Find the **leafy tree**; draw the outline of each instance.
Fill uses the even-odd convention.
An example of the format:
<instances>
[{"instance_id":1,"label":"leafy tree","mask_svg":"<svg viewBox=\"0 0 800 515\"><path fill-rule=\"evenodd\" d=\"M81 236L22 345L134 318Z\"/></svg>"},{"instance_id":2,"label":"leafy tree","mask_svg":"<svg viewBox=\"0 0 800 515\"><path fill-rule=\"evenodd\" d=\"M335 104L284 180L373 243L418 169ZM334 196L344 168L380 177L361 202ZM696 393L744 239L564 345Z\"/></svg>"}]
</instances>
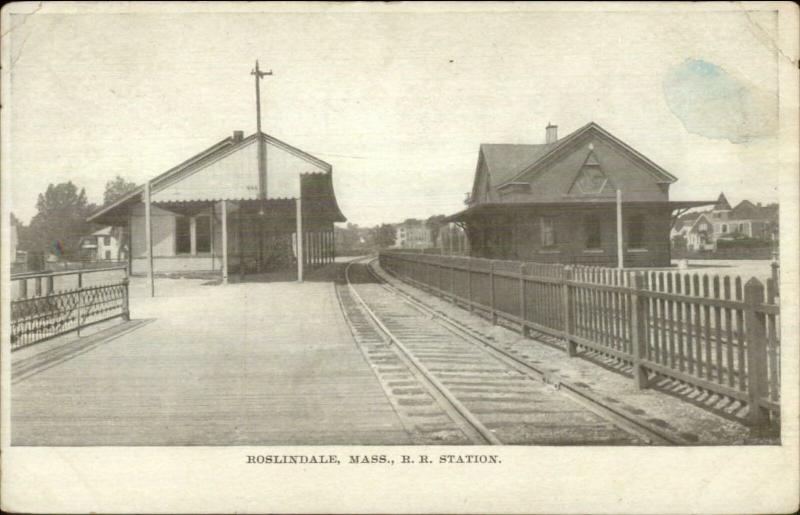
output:
<instances>
[{"instance_id":1,"label":"leafy tree","mask_svg":"<svg viewBox=\"0 0 800 515\"><path fill-rule=\"evenodd\" d=\"M105 205L109 205L137 188L136 183L126 181L122 176L116 176L114 179L106 182L103 201Z\"/></svg>"},{"instance_id":2,"label":"leafy tree","mask_svg":"<svg viewBox=\"0 0 800 515\"><path fill-rule=\"evenodd\" d=\"M135 183L127 181L122 177L118 175L114 179L107 182L105 187L104 196L104 205L108 205L123 197L137 188ZM128 244L128 228L125 226L112 226L111 236L116 239L118 243L116 260L126 259L129 253Z\"/></svg>"},{"instance_id":3,"label":"leafy tree","mask_svg":"<svg viewBox=\"0 0 800 515\"><path fill-rule=\"evenodd\" d=\"M390 224L382 224L374 229L374 240L378 248L387 248L393 246L396 240L396 231L394 226Z\"/></svg>"},{"instance_id":4,"label":"leafy tree","mask_svg":"<svg viewBox=\"0 0 800 515\"><path fill-rule=\"evenodd\" d=\"M71 181L55 185L50 183L45 193L39 194L36 206L38 212L31 221L27 236L28 250L43 253L45 256L51 254L64 259L74 259L79 257L79 248L81 237L91 232L94 227L86 221L86 217L95 209L94 205L88 203L84 188L79 190Z\"/></svg>"}]
</instances>

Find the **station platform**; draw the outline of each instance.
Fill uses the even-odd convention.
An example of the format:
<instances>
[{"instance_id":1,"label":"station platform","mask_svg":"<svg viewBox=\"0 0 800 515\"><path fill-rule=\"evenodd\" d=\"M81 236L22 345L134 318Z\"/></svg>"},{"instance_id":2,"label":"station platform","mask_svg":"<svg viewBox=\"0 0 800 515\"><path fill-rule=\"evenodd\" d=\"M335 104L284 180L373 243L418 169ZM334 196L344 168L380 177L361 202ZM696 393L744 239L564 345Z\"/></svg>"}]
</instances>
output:
<instances>
[{"instance_id":1,"label":"station platform","mask_svg":"<svg viewBox=\"0 0 800 515\"><path fill-rule=\"evenodd\" d=\"M405 444L409 439L377 379L356 346L341 313L333 287L334 265L310 273L306 282L249 282L219 286L197 279L156 279L156 298L148 297L146 278L131 279L131 317L142 324L128 331L110 330L111 339L103 339L103 332L83 339L53 344L43 343L15 352L12 358L11 445L83 446L224 445ZM56 365L44 358L47 352L61 356Z\"/></svg>"}]
</instances>

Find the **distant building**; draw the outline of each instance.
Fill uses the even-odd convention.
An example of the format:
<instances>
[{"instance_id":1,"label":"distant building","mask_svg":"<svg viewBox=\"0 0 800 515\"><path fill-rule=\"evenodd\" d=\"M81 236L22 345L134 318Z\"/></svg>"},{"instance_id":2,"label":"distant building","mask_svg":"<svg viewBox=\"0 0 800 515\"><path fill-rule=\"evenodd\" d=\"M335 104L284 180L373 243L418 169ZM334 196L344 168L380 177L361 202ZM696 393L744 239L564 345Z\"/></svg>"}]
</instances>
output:
<instances>
[{"instance_id":1,"label":"distant building","mask_svg":"<svg viewBox=\"0 0 800 515\"><path fill-rule=\"evenodd\" d=\"M19 243L18 228L16 224L12 223L10 226L9 240L11 267L11 272L14 273L22 272L26 271L28 253L18 248Z\"/></svg>"},{"instance_id":2,"label":"distant building","mask_svg":"<svg viewBox=\"0 0 800 515\"><path fill-rule=\"evenodd\" d=\"M593 122L558 140L556 125L547 125L545 143L529 145L509 144L482 144L479 149L472 191L467 202L468 208L447 218L444 222L462 222L466 226L471 256L486 258L610 266L617 265L617 190L622 191L622 214L624 265L631 267L670 266L670 231L673 211L712 204L708 201L676 202L669 200L669 186L678 179Z\"/></svg>"},{"instance_id":3,"label":"distant building","mask_svg":"<svg viewBox=\"0 0 800 515\"><path fill-rule=\"evenodd\" d=\"M424 222L417 220L407 220L400 224L396 225L396 236L395 247L407 249L423 249L433 247L433 240L431 230L426 226Z\"/></svg>"},{"instance_id":4,"label":"distant building","mask_svg":"<svg viewBox=\"0 0 800 515\"><path fill-rule=\"evenodd\" d=\"M119 253L120 251L120 243L113 234L112 227L109 226L96 231L90 235L82 238L80 246L80 251L83 258L93 261L110 261L120 259Z\"/></svg>"},{"instance_id":5,"label":"distant building","mask_svg":"<svg viewBox=\"0 0 800 515\"><path fill-rule=\"evenodd\" d=\"M463 230L455 224L445 224L439 228L434 246L446 254L457 254L461 255L467 253L467 243L465 234Z\"/></svg>"},{"instance_id":6,"label":"distant building","mask_svg":"<svg viewBox=\"0 0 800 515\"><path fill-rule=\"evenodd\" d=\"M688 251L714 251L717 247L717 242L721 239L733 239L742 237L765 240L778 240L778 205L774 204L762 207L747 200L740 202L735 208L731 207L724 194L721 193L712 210L698 214L690 224L688 219L683 223L681 229L686 237Z\"/></svg>"}]
</instances>

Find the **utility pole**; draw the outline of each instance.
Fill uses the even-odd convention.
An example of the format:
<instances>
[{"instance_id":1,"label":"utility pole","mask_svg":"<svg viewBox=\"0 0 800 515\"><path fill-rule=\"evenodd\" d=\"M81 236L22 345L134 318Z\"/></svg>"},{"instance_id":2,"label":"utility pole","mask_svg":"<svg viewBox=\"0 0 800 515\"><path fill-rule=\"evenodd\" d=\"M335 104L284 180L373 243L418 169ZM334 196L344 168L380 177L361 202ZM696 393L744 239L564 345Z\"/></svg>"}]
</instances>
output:
<instances>
[{"instance_id":1,"label":"utility pole","mask_svg":"<svg viewBox=\"0 0 800 515\"><path fill-rule=\"evenodd\" d=\"M257 127L258 149L258 162L259 184L259 195L262 200L266 199L267 193L266 168L266 147L264 142L261 137L262 132L261 127L261 114L260 91L260 81L263 77L273 75L272 70L266 72L260 71L258 60L256 60L255 67L251 72L255 79L256 102L257 112Z\"/></svg>"},{"instance_id":2,"label":"utility pole","mask_svg":"<svg viewBox=\"0 0 800 515\"><path fill-rule=\"evenodd\" d=\"M260 274L262 270L263 256L263 217L267 194L266 144L262 137L261 122L260 81L263 77L272 75L272 70L265 72L260 71L258 60L256 60L255 67L251 72L255 79L256 100L257 114L257 137L258 161L259 195L259 202L262 204L259 209L259 214L257 227L258 233L258 257L257 270Z\"/></svg>"}]
</instances>

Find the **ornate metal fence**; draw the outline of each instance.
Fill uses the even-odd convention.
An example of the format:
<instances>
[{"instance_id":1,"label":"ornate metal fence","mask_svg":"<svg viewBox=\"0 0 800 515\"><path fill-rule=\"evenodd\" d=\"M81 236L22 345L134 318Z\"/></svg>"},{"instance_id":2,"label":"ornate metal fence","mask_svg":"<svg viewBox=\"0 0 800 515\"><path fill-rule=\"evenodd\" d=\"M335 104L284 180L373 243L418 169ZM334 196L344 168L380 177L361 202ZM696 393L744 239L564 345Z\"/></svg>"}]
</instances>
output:
<instances>
[{"instance_id":1,"label":"ornate metal fence","mask_svg":"<svg viewBox=\"0 0 800 515\"><path fill-rule=\"evenodd\" d=\"M11 302L11 338L12 350L53 338L74 331L80 334L80 330L89 326L118 317L129 319L129 285L127 275L114 282L89 286L84 286L82 275L88 272L64 272L52 274L24 274L11 278L26 285L19 288L25 293ZM53 288L54 276L63 276L71 274L81 274L77 278L77 287L58 291ZM27 283L32 281L39 286L34 297L27 298ZM124 271L126 267L117 267L96 272ZM47 292L43 295L41 285L43 281L47 285Z\"/></svg>"}]
</instances>

